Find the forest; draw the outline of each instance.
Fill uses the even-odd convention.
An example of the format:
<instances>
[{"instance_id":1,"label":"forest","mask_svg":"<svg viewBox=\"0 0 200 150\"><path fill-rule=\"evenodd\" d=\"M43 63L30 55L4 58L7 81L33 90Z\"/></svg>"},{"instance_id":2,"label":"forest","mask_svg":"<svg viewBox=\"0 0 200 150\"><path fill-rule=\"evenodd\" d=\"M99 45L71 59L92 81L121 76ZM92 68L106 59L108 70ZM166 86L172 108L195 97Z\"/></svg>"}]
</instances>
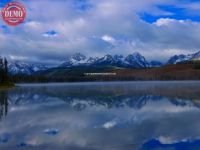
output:
<instances>
[{"instance_id":1,"label":"forest","mask_svg":"<svg viewBox=\"0 0 200 150\"><path fill-rule=\"evenodd\" d=\"M8 62L6 58L1 58L0 56L0 85L2 85L8 83L9 83L8 67Z\"/></svg>"}]
</instances>

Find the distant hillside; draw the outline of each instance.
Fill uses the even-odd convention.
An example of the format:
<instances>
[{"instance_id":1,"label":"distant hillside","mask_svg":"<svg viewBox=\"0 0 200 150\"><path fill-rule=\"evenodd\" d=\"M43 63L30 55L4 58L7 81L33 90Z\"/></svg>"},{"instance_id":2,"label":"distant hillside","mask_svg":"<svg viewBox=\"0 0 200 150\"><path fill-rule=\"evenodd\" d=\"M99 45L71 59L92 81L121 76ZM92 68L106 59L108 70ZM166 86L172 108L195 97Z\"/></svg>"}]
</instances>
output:
<instances>
[{"instance_id":1,"label":"distant hillside","mask_svg":"<svg viewBox=\"0 0 200 150\"><path fill-rule=\"evenodd\" d=\"M184 55L178 55L172 56L166 64L163 64L158 61L154 61L148 62L145 57L136 52L135 53L128 55L125 57L121 55L106 55L100 58L92 57L87 58L87 57L79 53L75 54L70 57L66 59L67 60L56 67L51 68L41 64L30 64L17 61L9 63L8 68L13 81L18 82L61 82L92 81L104 81L127 80L200 80L200 52L192 54Z\"/></svg>"},{"instance_id":2,"label":"distant hillside","mask_svg":"<svg viewBox=\"0 0 200 150\"><path fill-rule=\"evenodd\" d=\"M44 63L46 62L40 63L29 63L21 61L10 61L8 65L8 70L11 75L32 75L39 72L44 71L55 70L55 68L59 70L63 69L66 70L74 68L75 70L78 68L91 68L95 69L104 68L109 68L139 69L150 68L161 67L165 65L175 64L180 63L192 61L196 61L200 60L200 50L199 52L192 54L184 55L186 54L176 55L171 57L166 63L162 63L156 60L149 61L143 56L139 53L137 52L133 52L133 53L126 56L113 54L113 55L108 54L102 57L88 57L80 53L76 53L66 58L64 62L59 62L61 63L58 65L54 65L54 68L51 67Z\"/></svg>"},{"instance_id":3,"label":"distant hillside","mask_svg":"<svg viewBox=\"0 0 200 150\"><path fill-rule=\"evenodd\" d=\"M197 63L189 62L187 63L171 65L168 65L158 68L145 69L135 70L129 70L131 69L123 70L118 70L116 71L120 79L121 78L126 79L130 78L138 80L200 80L200 63Z\"/></svg>"},{"instance_id":4,"label":"distant hillside","mask_svg":"<svg viewBox=\"0 0 200 150\"><path fill-rule=\"evenodd\" d=\"M110 67L129 68L142 68L159 67L163 65L162 63L158 61L154 61L148 62L145 58L144 56L137 52L132 53L126 56L118 55L112 55L108 54L102 57L88 57L80 53L76 53L66 58L67 59L63 62L59 62L61 63L55 67L58 68L65 68L67 69L72 68L76 69L78 67L85 67L100 68L104 67L105 68ZM51 69L54 69L47 66L49 65L46 65L38 63L29 63L21 61L10 61L8 67L9 69L9 73L13 75L30 75L35 73L38 72Z\"/></svg>"},{"instance_id":5,"label":"distant hillside","mask_svg":"<svg viewBox=\"0 0 200 150\"><path fill-rule=\"evenodd\" d=\"M16 81L37 82L67 82L88 81L114 81L125 80L123 81L132 80L186 80L200 80L200 63L198 62L187 62L187 63L168 65L162 67L156 68L131 69L124 68L108 67L86 67L88 66L83 67L61 68L55 68L44 71L37 72L37 74L26 76L13 76L13 80ZM113 73L109 75L100 74L103 73ZM92 73L96 73L97 74L92 74Z\"/></svg>"},{"instance_id":6,"label":"distant hillside","mask_svg":"<svg viewBox=\"0 0 200 150\"><path fill-rule=\"evenodd\" d=\"M172 56L168 61L167 64L175 64L184 62L193 61L199 61L200 59L200 51L198 52L193 54L189 54L185 55L184 54Z\"/></svg>"}]
</instances>

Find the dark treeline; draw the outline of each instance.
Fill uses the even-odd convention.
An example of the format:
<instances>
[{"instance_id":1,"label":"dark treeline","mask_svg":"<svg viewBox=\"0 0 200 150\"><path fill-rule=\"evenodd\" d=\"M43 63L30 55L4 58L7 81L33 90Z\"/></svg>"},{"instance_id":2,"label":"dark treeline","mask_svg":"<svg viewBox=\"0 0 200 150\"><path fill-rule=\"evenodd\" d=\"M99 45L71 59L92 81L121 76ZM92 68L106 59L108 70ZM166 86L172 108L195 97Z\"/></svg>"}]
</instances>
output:
<instances>
[{"instance_id":1,"label":"dark treeline","mask_svg":"<svg viewBox=\"0 0 200 150\"><path fill-rule=\"evenodd\" d=\"M6 58L1 58L0 56L0 84L7 83L8 83L9 79L8 74L8 63Z\"/></svg>"}]
</instances>

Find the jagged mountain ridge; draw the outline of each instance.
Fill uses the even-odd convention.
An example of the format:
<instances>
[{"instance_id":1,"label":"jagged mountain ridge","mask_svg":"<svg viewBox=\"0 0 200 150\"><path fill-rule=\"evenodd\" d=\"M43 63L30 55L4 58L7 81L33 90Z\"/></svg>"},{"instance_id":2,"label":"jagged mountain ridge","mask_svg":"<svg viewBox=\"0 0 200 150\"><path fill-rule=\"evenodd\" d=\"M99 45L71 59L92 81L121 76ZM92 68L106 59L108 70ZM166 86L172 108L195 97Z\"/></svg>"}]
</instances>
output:
<instances>
[{"instance_id":1,"label":"jagged mountain ridge","mask_svg":"<svg viewBox=\"0 0 200 150\"><path fill-rule=\"evenodd\" d=\"M115 67L132 68L142 68L155 67L147 61L144 56L136 52L134 53L129 55L125 57L121 55L113 55L113 56L108 54L100 58L96 57L94 58L90 57L88 58L85 56L79 53L74 54L58 67L65 67L82 66L110 66ZM156 67L161 65L161 63L160 62L155 65Z\"/></svg>"},{"instance_id":2,"label":"jagged mountain ridge","mask_svg":"<svg viewBox=\"0 0 200 150\"><path fill-rule=\"evenodd\" d=\"M139 68L145 68L160 67L165 64L162 63L158 61L147 61L144 56L137 52L133 53L126 56L120 55L110 55L108 54L104 56L99 58L97 57L87 57L84 55L80 53L76 53L70 57L67 58L66 61L57 66L57 68L69 68L85 66L90 67L111 67L130 68L134 68L132 69ZM20 61L10 61L8 65L9 73L12 74L23 74L30 75L38 71L42 71L52 68L38 63L39 64L27 63ZM198 60L200 60L200 50L199 52L192 54L184 55L184 54L172 56L166 63L167 65L171 64L175 64L187 61Z\"/></svg>"},{"instance_id":3,"label":"jagged mountain ridge","mask_svg":"<svg viewBox=\"0 0 200 150\"><path fill-rule=\"evenodd\" d=\"M24 74L29 75L35 72L48 69L48 67L42 64L35 64L27 63L20 61L11 61L13 62L9 62L8 65L8 69L10 74Z\"/></svg>"},{"instance_id":4,"label":"jagged mountain ridge","mask_svg":"<svg viewBox=\"0 0 200 150\"><path fill-rule=\"evenodd\" d=\"M17 94L16 95L16 91L12 91L8 97L10 105L23 105L40 103L41 104L47 102L55 102L55 97L66 103L69 107L73 108L80 111L87 108L88 107L99 107L101 106L107 108L122 108L127 107L135 109L141 109L150 103L154 101L161 101L166 100L166 97L162 96L155 96L150 94L142 95L121 95L115 96L117 95L111 95L106 97L102 95L87 95L87 97L85 97L77 95L70 94L66 92L62 93L61 91L58 95L54 95L51 91L46 90L45 93L38 92L35 88L33 91L27 91L23 89ZM197 101L192 101L187 99L171 98L167 100L173 105L179 106L181 107L190 106L195 107L199 109L200 107L200 103Z\"/></svg>"},{"instance_id":5,"label":"jagged mountain ridge","mask_svg":"<svg viewBox=\"0 0 200 150\"><path fill-rule=\"evenodd\" d=\"M175 64L183 62L191 61L200 60L200 51L198 52L193 54L183 55L185 54L176 55L172 56L168 61L167 64Z\"/></svg>"}]
</instances>

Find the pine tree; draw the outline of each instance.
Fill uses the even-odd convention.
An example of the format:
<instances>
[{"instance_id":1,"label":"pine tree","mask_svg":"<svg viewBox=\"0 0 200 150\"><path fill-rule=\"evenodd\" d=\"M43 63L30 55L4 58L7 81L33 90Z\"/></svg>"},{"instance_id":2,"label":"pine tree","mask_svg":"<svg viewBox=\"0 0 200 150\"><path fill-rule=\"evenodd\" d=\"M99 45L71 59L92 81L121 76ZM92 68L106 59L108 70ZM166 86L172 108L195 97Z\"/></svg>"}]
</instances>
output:
<instances>
[{"instance_id":1,"label":"pine tree","mask_svg":"<svg viewBox=\"0 0 200 150\"><path fill-rule=\"evenodd\" d=\"M4 78L5 82L8 82L8 63L6 58L4 58Z\"/></svg>"},{"instance_id":2,"label":"pine tree","mask_svg":"<svg viewBox=\"0 0 200 150\"><path fill-rule=\"evenodd\" d=\"M8 63L6 58L4 58L4 59L0 57L0 84L5 83L7 83L9 79L8 76Z\"/></svg>"},{"instance_id":3,"label":"pine tree","mask_svg":"<svg viewBox=\"0 0 200 150\"><path fill-rule=\"evenodd\" d=\"M4 68L3 60L0 56L0 83L3 83L3 75L4 71L3 66Z\"/></svg>"}]
</instances>

